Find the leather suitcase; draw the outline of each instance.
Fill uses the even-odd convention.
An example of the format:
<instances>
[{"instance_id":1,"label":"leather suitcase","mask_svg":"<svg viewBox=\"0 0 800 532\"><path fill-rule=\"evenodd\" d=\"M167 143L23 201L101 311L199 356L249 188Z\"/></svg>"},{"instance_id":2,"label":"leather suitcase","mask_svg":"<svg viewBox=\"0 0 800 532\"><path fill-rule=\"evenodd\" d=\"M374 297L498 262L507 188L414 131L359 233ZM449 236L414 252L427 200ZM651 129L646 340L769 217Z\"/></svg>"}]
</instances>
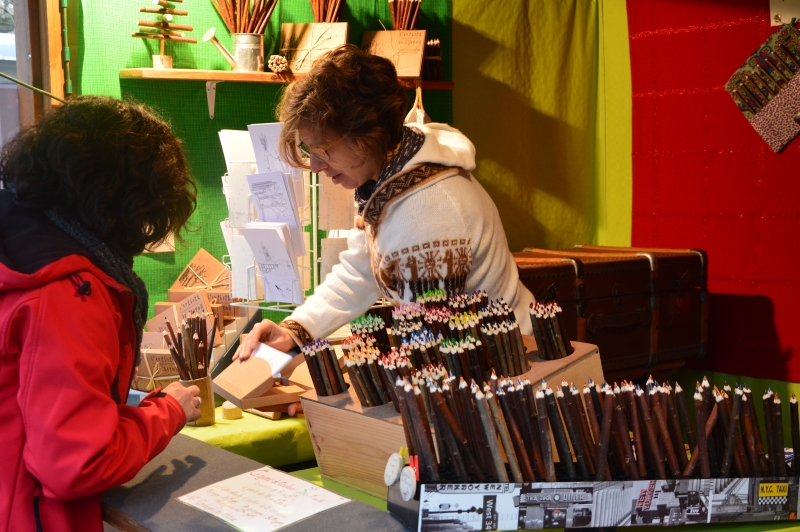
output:
<instances>
[{"instance_id":1,"label":"leather suitcase","mask_svg":"<svg viewBox=\"0 0 800 532\"><path fill-rule=\"evenodd\" d=\"M565 325L573 339L599 345L604 372L632 377L643 374L643 368L674 369L683 365L689 359L705 356L707 332L707 255L700 250L675 250L589 246L577 246L567 250L530 249L514 254L522 281L538 298L554 296L564 310ZM639 369L636 373L624 370Z\"/></svg>"}]
</instances>

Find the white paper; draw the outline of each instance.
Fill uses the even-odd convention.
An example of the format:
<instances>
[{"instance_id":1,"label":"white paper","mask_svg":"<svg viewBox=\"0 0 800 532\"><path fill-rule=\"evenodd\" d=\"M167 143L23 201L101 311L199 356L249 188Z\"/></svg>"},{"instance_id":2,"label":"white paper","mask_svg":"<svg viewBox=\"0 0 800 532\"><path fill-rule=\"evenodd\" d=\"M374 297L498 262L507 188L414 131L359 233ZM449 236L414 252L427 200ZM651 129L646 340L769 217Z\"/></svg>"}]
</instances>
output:
<instances>
[{"instance_id":1,"label":"white paper","mask_svg":"<svg viewBox=\"0 0 800 532\"><path fill-rule=\"evenodd\" d=\"M249 133L248 131L230 130L219 130L219 136L229 173L231 172L231 163L252 163L256 162L255 155Z\"/></svg>"},{"instance_id":2,"label":"white paper","mask_svg":"<svg viewBox=\"0 0 800 532\"><path fill-rule=\"evenodd\" d=\"M320 280L324 281L328 273L330 273L334 265L339 263L339 254L342 252L347 250L347 238L325 238L321 240L321 257Z\"/></svg>"},{"instance_id":3,"label":"white paper","mask_svg":"<svg viewBox=\"0 0 800 532\"><path fill-rule=\"evenodd\" d=\"M231 238L233 233L233 229L229 224L229 220L224 220L220 222L220 226L229 256L230 254L230 250L232 246Z\"/></svg>"},{"instance_id":4,"label":"white paper","mask_svg":"<svg viewBox=\"0 0 800 532\"><path fill-rule=\"evenodd\" d=\"M248 222L253 221L252 214L253 210L247 178L250 173L252 175L253 165L249 163L234 163L229 165L229 170L227 175L223 176L222 180L223 184L223 192L226 197L226 201L228 205L228 216L231 227L242 227Z\"/></svg>"},{"instance_id":5,"label":"white paper","mask_svg":"<svg viewBox=\"0 0 800 532\"><path fill-rule=\"evenodd\" d=\"M308 482L270 468L265 467L205 487L178 498L181 502L209 513L245 532L270 532L318 513L345 503L349 500Z\"/></svg>"},{"instance_id":6,"label":"white paper","mask_svg":"<svg viewBox=\"0 0 800 532\"><path fill-rule=\"evenodd\" d=\"M292 167L281 158L278 146L278 141L282 130L283 124L279 122L271 123L254 124L248 125L248 129L259 173L270 172L276 172L291 173Z\"/></svg>"},{"instance_id":7,"label":"white paper","mask_svg":"<svg viewBox=\"0 0 800 532\"><path fill-rule=\"evenodd\" d=\"M254 357L262 359L269 363L272 370L274 378L279 378L281 371L293 360L293 356L273 348L261 342L253 355Z\"/></svg>"},{"instance_id":8,"label":"white paper","mask_svg":"<svg viewBox=\"0 0 800 532\"><path fill-rule=\"evenodd\" d=\"M250 175L247 178L252 202L256 209L259 221L288 224L291 230L292 249L295 256L305 255L306 251L302 238L299 216L293 196L292 186L286 175L280 172L269 172Z\"/></svg>"},{"instance_id":9,"label":"white paper","mask_svg":"<svg viewBox=\"0 0 800 532\"><path fill-rule=\"evenodd\" d=\"M320 191L319 196L319 229L326 230L350 229L353 227L354 213L354 192L339 185L334 185L331 179L324 172L319 174Z\"/></svg>"},{"instance_id":10,"label":"white paper","mask_svg":"<svg viewBox=\"0 0 800 532\"><path fill-rule=\"evenodd\" d=\"M231 261L231 275L232 279L231 288L231 295L236 298L251 299L259 299L255 285L256 272L251 268L254 264L254 256L248 243L244 236L235 232L231 236L231 244L229 248L229 253Z\"/></svg>"}]
</instances>

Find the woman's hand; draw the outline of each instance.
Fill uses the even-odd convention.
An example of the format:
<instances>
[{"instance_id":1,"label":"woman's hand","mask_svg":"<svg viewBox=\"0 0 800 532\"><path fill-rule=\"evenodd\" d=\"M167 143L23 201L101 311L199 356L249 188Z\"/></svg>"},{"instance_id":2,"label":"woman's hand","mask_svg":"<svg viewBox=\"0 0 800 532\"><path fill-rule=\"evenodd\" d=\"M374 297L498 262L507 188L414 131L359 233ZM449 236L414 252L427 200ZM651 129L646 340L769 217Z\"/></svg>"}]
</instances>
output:
<instances>
[{"instance_id":1,"label":"woman's hand","mask_svg":"<svg viewBox=\"0 0 800 532\"><path fill-rule=\"evenodd\" d=\"M185 387L178 382L172 382L162 390L164 393L170 395L177 400L183 409L185 414L187 423L199 419L201 412L199 409L200 401L199 393L200 393L199 387L195 385Z\"/></svg>"},{"instance_id":2,"label":"woman's hand","mask_svg":"<svg viewBox=\"0 0 800 532\"><path fill-rule=\"evenodd\" d=\"M241 342L236 352L233 357L233 360L247 360L258 347L259 343L264 343L271 347L283 352L287 352L296 346L296 344L290 334L283 328L268 320L265 320L256 324L248 335Z\"/></svg>"}]
</instances>

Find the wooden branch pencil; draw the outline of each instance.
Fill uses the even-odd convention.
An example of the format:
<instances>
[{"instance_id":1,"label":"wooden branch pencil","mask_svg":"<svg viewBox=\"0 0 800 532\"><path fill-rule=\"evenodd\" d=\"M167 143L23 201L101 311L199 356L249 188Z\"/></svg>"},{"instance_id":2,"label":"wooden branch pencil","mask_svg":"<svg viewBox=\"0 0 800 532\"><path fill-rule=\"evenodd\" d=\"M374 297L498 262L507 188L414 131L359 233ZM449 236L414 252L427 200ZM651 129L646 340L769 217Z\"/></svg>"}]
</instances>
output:
<instances>
[{"instance_id":1,"label":"wooden branch pencil","mask_svg":"<svg viewBox=\"0 0 800 532\"><path fill-rule=\"evenodd\" d=\"M549 422L544 391L536 391L535 398L538 414L539 436L542 454L546 474L544 479L548 482L556 482L555 470L550 433Z\"/></svg>"},{"instance_id":2,"label":"wooden branch pencil","mask_svg":"<svg viewBox=\"0 0 800 532\"><path fill-rule=\"evenodd\" d=\"M467 468L476 479L482 482L486 480L486 477L480 469L474 455L470 449L469 444L459 426L442 397L437 388L437 391L431 393L432 405L437 416L444 421L457 443L459 450L465 461Z\"/></svg>"},{"instance_id":3,"label":"wooden branch pencil","mask_svg":"<svg viewBox=\"0 0 800 532\"><path fill-rule=\"evenodd\" d=\"M546 470L539 442L538 433L538 426L534 426L534 416L531 412L531 408L535 409L535 404L528 404L528 398L523 383L518 380L516 388L509 387L508 395L510 396L513 388L513 393L516 397L516 403L522 429L524 430L523 437L527 436L526 446L529 451L529 455L533 462L535 472L540 479L546 477Z\"/></svg>"},{"instance_id":4,"label":"wooden branch pencil","mask_svg":"<svg viewBox=\"0 0 800 532\"><path fill-rule=\"evenodd\" d=\"M500 482L509 482L507 471L501 457L500 449L498 445L498 436L493 423L485 395L479 389L475 391L474 399L476 407L486 439L493 462L497 480Z\"/></svg>"},{"instance_id":5,"label":"wooden branch pencil","mask_svg":"<svg viewBox=\"0 0 800 532\"><path fill-rule=\"evenodd\" d=\"M756 470L766 474L769 470L766 454L756 411L755 403L751 389L744 383L743 390L744 394L747 399L742 406L746 406L750 413L750 421L752 425L755 447L758 457L758 461L761 469Z\"/></svg>"},{"instance_id":6,"label":"wooden branch pencil","mask_svg":"<svg viewBox=\"0 0 800 532\"><path fill-rule=\"evenodd\" d=\"M669 383L667 383L667 387L665 388L661 398L662 402L666 402L668 416L667 417L674 449L677 456L680 469L683 470L688 463L687 455L685 447L683 434L678 416L676 407Z\"/></svg>"},{"instance_id":7,"label":"wooden branch pencil","mask_svg":"<svg viewBox=\"0 0 800 532\"><path fill-rule=\"evenodd\" d=\"M651 454L652 460L657 472L657 478L667 478L664 463L664 458L658 443L658 439L655 428L650 415L650 409L645 398L645 393L638 385L636 388L636 395L639 413L641 417L645 430L645 434L647 441L646 446Z\"/></svg>"},{"instance_id":8,"label":"wooden branch pencil","mask_svg":"<svg viewBox=\"0 0 800 532\"><path fill-rule=\"evenodd\" d=\"M604 472L606 467L609 447L611 434L611 426L614 413L613 396L613 392L609 390L605 392L606 395L604 404L602 422L600 436L600 448L598 454L595 480L600 481L604 480Z\"/></svg>"},{"instance_id":9,"label":"wooden branch pencil","mask_svg":"<svg viewBox=\"0 0 800 532\"><path fill-rule=\"evenodd\" d=\"M715 403L705 424L705 428L703 433L707 439L710 433L711 434L716 424L716 422L719 416L719 403ZM682 474L687 477L692 475L697 464L702 457L699 446L699 443L697 448L693 449L692 456ZM703 476L703 478L708 478L710 477Z\"/></svg>"},{"instance_id":10,"label":"wooden branch pencil","mask_svg":"<svg viewBox=\"0 0 800 532\"><path fill-rule=\"evenodd\" d=\"M676 381L674 398L682 426L686 434L690 449L694 449L697 444L692 424L683 390Z\"/></svg>"},{"instance_id":11,"label":"wooden branch pencil","mask_svg":"<svg viewBox=\"0 0 800 532\"><path fill-rule=\"evenodd\" d=\"M485 394L487 404L491 413L507 458L514 482L523 482L523 478L521 470L511 438L511 436L495 395L490 391Z\"/></svg>"},{"instance_id":12,"label":"wooden branch pencil","mask_svg":"<svg viewBox=\"0 0 800 532\"><path fill-rule=\"evenodd\" d=\"M778 476L784 477L787 474L784 447L784 437L782 411L781 401L778 394L774 393L773 405L774 417L773 422L775 453L774 459L776 472Z\"/></svg>"},{"instance_id":13,"label":"wooden branch pencil","mask_svg":"<svg viewBox=\"0 0 800 532\"><path fill-rule=\"evenodd\" d=\"M630 478L634 480L639 480L639 475L632 449L624 413L621 406L621 400L613 391L611 396L607 395L606 400L611 400L613 404L613 416L616 427L617 437L621 440L623 454L620 459L624 460L624 466Z\"/></svg>"},{"instance_id":14,"label":"wooden branch pencil","mask_svg":"<svg viewBox=\"0 0 800 532\"><path fill-rule=\"evenodd\" d=\"M589 473L592 477L596 474L595 455L595 448L594 443L582 401L580 392L576 386L572 385L570 392L572 399L570 406L572 417L577 422L583 448L583 454L586 459Z\"/></svg>"},{"instance_id":15,"label":"wooden branch pencil","mask_svg":"<svg viewBox=\"0 0 800 532\"><path fill-rule=\"evenodd\" d=\"M766 389L762 397L762 403L764 415L764 421L766 440L767 461L769 474L773 476L776 475L775 450L773 419L772 397Z\"/></svg>"},{"instance_id":16,"label":"wooden branch pencil","mask_svg":"<svg viewBox=\"0 0 800 532\"><path fill-rule=\"evenodd\" d=\"M587 384L584 384L584 388L582 392L583 396L585 409L587 414L587 419L590 425L593 436L594 446L595 479L600 468L599 460L600 452L601 426L595 411L594 403L591 396L591 392ZM610 481L612 477L607 459L603 465L604 480Z\"/></svg>"},{"instance_id":17,"label":"wooden branch pencil","mask_svg":"<svg viewBox=\"0 0 800 532\"><path fill-rule=\"evenodd\" d=\"M589 472L587 462L584 456L584 451L577 425L574 419L567 403L566 398L562 390L557 390L556 394L556 399L561 412L562 418L567 429L567 431L578 466L578 472L581 478L589 478Z\"/></svg>"},{"instance_id":18,"label":"wooden branch pencil","mask_svg":"<svg viewBox=\"0 0 800 532\"><path fill-rule=\"evenodd\" d=\"M496 396L499 402L504 417L510 432L515 450L520 466L524 481L535 481L535 474L527 451L524 445L522 435L514 415L510 409L506 395L502 388L498 388Z\"/></svg>"},{"instance_id":19,"label":"wooden branch pencil","mask_svg":"<svg viewBox=\"0 0 800 532\"><path fill-rule=\"evenodd\" d=\"M694 395L695 407L695 413L697 442L697 453L693 452L692 455L697 454L700 466L701 474L702 478L711 478L708 454L707 442L705 430L706 420L702 390L698 387Z\"/></svg>"},{"instance_id":20,"label":"wooden branch pencil","mask_svg":"<svg viewBox=\"0 0 800 532\"><path fill-rule=\"evenodd\" d=\"M795 453L800 453L800 417L798 417L798 403L797 398L793 392L790 401L790 412L791 434L793 449ZM798 462L797 458L793 458L793 464L794 474L797 475L799 468L797 466Z\"/></svg>"},{"instance_id":21,"label":"wooden branch pencil","mask_svg":"<svg viewBox=\"0 0 800 532\"><path fill-rule=\"evenodd\" d=\"M750 463L750 467L752 475L757 475L761 473L761 465L759 460L759 456L757 452L755 437L755 428L752 422L752 411L747 403L752 401L748 398L746 390L742 398L741 418L745 439L745 445Z\"/></svg>"},{"instance_id":22,"label":"wooden branch pencil","mask_svg":"<svg viewBox=\"0 0 800 532\"><path fill-rule=\"evenodd\" d=\"M634 396L634 389L632 385L627 383L623 383L620 399L624 399L627 404L630 423L632 427L633 437L632 443L635 450L637 470L640 478L645 478L647 475L647 461L646 454L644 450L644 440L642 439L641 422L635 397Z\"/></svg>"}]
</instances>

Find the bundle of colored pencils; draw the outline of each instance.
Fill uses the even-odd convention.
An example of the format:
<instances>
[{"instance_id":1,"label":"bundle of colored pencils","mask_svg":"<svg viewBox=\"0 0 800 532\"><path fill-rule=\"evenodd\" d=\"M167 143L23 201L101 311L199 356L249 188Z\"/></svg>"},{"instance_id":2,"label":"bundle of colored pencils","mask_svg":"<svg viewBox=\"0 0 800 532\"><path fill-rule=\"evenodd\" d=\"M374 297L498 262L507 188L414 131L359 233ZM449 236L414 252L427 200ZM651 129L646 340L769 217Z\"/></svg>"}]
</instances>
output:
<instances>
[{"instance_id":1,"label":"bundle of colored pencils","mask_svg":"<svg viewBox=\"0 0 800 532\"><path fill-rule=\"evenodd\" d=\"M564 380L554 390L543 381L538 391L526 380L492 377L480 388L475 381L453 376L440 364L409 372L408 366L397 372L394 389L405 428L408 449L419 458L421 481L507 482L596 480L615 481L647 479L712 478L748 477L765 475L784 476L790 472L783 455L783 412L780 398L768 389L762 398L767 441L761 442L761 430L750 390L745 386L712 388L706 379L697 384L693 395L694 421L689 414L689 403L681 387L649 381L643 386L627 383L597 386L590 378L581 390ZM792 445L800 450L800 424L797 401L793 394L790 406Z\"/></svg>"},{"instance_id":2,"label":"bundle of colored pencils","mask_svg":"<svg viewBox=\"0 0 800 532\"><path fill-rule=\"evenodd\" d=\"M442 79L442 53L440 40L436 38L427 41L425 49L423 65L423 79L435 81L438 81Z\"/></svg>"},{"instance_id":3,"label":"bundle of colored pencils","mask_svg":"<svg viewBox=\"0 0 800 532\"><path fill-rule=\"evenodd\" d=\"M322 22L331 23L339 22L344 2L341 0L310 0L315 22L320 23Z\"/></svg>"},{"instance_id":4,"label":"bundle of colored pencils","mask_svg":"<svg viewBox=\"0 0 800 532\"><path fill-rule=\"evenodd\" d=\"M166 344L179 373L181 379L187 381L209 376L210 354L214 344L215 334L218 324L216 315L214 315L213 327L207 331L207 315L195 313L183 321L180 326L180 330L176 333L169 321L165 319L166 327L163 333Z\"/></svg>"},{"instance_id":5,"label":"bundle of colored pencils","mask_svg":"<svg viewBox=\"0 0 800 532\"><path fill-rule=\"evenodd\" d=\"M394 30L414 30L421 5L421 0L388 0L392 19L392 26Z\"/></svg>"},{"instance_id":6,"label":"bundle of colored pencils","mask_svg":"<svg viewBox=\"0 0 800 532\"><path fill-rule=\"evenodd\" d=\"M279 0L211 0L212 4L222 19L231 34L240 33L263 34L267 24Z\"/></svg>"},{"instance_id":7,"label":"bundle of colored pencils","mask_svg":"<svg viewBox=\"0 0 800 532\"><path fill-rule=\"evenodd\" d=\"M304 345L301 349L307 364L317 395L322 396L330 396L345 392L348 387L345 381L336 355L332 344L326 340L317 340L309 344Z\"/></svg>"},{"instance_id":8,"label":"bundle of colored pencils","mask_svg":"<svg viewBox=\"0 0 800 532\"><path fill-rule=\"evenodd\" d=\"M554 301L544 303L539 302L531 303L529 313L538 349L542 358L549 360L563 358L573 353L574 349L570 343L565 326L561 318L562 308Z\"/></svg>"}]
</instances>

